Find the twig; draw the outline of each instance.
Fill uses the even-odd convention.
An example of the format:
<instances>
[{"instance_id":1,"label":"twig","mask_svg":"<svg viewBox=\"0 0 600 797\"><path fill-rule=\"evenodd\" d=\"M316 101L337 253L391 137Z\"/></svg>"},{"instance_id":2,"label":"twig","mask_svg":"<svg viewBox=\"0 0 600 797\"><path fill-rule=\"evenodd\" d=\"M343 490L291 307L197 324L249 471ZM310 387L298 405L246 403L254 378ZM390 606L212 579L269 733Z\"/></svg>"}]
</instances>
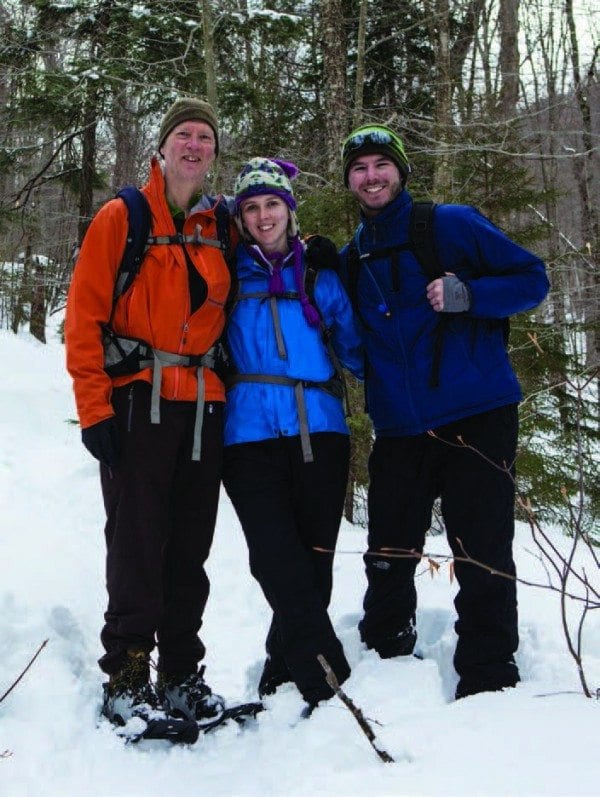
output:
<instances>
[{"instance_id":1,"label":"twig","mask_svg":"<svg viewBox=\"0 0 600 797\"><path fill-rule=\"evenodd\" d=\"M347 707L355 718L361 729L380 759L386 763L394 763L394 759L384 750L379 749L375 743L376 737L368 722L360 709L356 706L352 700L341 688L333 670L323 655L320 654L316 657L326 673L326 679L328 684Z\"/></svg>"},{"instance_id":2,"label":"twig","mask_svg":"<svg viewBox=\"0 0 600 797\"><path fill-rule=\"evenodd\" d=\"M0 703L7 697L23 678L48 642L50 640L46 639L41 644L38 649L29 662L25 668L14 682L4 694L0 698Z\"/></svg>"}]
</instances>

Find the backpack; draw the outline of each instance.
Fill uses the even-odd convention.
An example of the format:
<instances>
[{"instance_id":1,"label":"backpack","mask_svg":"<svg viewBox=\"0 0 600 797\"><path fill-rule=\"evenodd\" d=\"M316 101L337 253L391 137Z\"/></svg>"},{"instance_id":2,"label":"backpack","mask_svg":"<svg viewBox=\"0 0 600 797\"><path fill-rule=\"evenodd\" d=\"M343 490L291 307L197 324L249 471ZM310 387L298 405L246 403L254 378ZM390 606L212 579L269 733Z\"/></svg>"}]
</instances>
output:
<instances>
[{"instance_id":1,"label":"backpack","mask_svg":"<svg viewBox=\"0 0 600 797\"><path fill-rule=\"evenodd\" d=\"M408 227L409 240L405 243L387 247L363 254L359 253L355 237L352 238L347 250L347 288L350 299L356 313L360 316L357 293L358 280L361 262L366 262L372 258L390 256L392 263L392 287L394 291L400 291L398 262L400 251L412 251L429 282L444 276L445 272L438 255L435 237L435 211L438 205L433 202L413 202ZM443 337L449 315L440 314L434 335L434 344L430 387L434 388L439 385L439 376L443 347ZM489 325L501 325L506 346L509 335L509 318L497 320L488 320ZM389 317L391 313L384 305L381 310Z\"/></svg>"},{"instance_id":2,"label":"backpack","mask_svg":"<svg viewBox=\"0 0 600 797\"><path fill-rule=\"evenodd\" d=\"M153 369L153 375L150 418L153 424L160 424L160 389L162 368L170 366L192 366L198 368L198 394L197 411L193 442L192 460L200 460L202 422L204 402L204 382L202 369L206 367L216 370L218 357L218 342L206 352L192 355L184 355L155 349L146 342L135 338L117 335L111 327L111 319L103 328L104 370L111 377L133 374L148 368ZM217 239L203 238L199 226L193 235L151 236L151 212L147 199L136 186L126 186L117 193L116 197L122 199L128 211L128 229L125 248L115 282L112 308L113 312L117 300L131 285L137 276L148 248L153 245L183 245L187 243L203 244L221 249L231 276L232 294L234 283L233 259L229 231L229 213L224 203L220 201L215 208L217 228Z\"/></svg>"},{"instance_id":3,"label":"backpack","mask_svg":"<svg viewBox=\"0 0 600 797\"><path fill-rule=\"evenodd\" d=\"M392 285L394 290L399 290L398 277L398 267L399 253L403 251L412 251L418 261L421 268L430 282L444 275L444 271L440 263L435 243L434 224L434 215L437 204L433 202L414 202L411 211L408 230L409 236L408 242L376 250L360 255L358 249L355 238L352 238L347 251L347 271L348 277L347 284L348 294L353 306L357 312L357 287L361 262L384 256L390 256L392 263Z\"/></svg>"},{"instance_id":4,"label":"backpack","mask_svg":"<svg viewBox=\"0 0 600 797\"><path fill-rule=\"evenodd\" d=\"M217 239L203 238L199 232L191 236L186 236L180 233L170 236L151 236L151 211L145 195L135 186L126 186L117 193L116 197L124 200L128 213L128 229L125 248L115 282L113 296L113 312L117 299L131 286L140 270L145 255L150 246L157 244L182 245L186 243L201 243L222 249L231 277L232 286L228 302L233 292L234 278L233 256L229 232L229 213L224 202L219 202L216 207ZM110 322L103 327L104 366L107 374L113 377L131 374L152 366L155 354L148 344L138 339L115 335ZM209 359L205 355L191 356L184 362L170 363L165 364L206 364L213 369L215 362L214 354Z\"/></svg>"},{"instance_id":5,"label":"backpack","mask_svg":"<svg viewBox=\"0 0 600 797\"><path fill-rule=\"evenodd\" d=\"M147 249L154 244L170 244L181 245L185 243L201 243L221 248L233 279L232 261L233 257L229 231L229 213L224 202L219 201L215 209L217 229L217 240L203 238L199 233L192 236L185 236L180 233L170 236L151 236L151 211L145 195L135 185L124 186L115 196L122 199L128 211L128 229L125 249L115 283L113 303L130 287L138 273Z\"/></svg>"},{"instance_id":6,"label":"backpack","mask_svg":"<svg viewBox=\"0 0 600 797\"><path fill-rule=\"evenodd\" d=\"M310 438L304 395L305 388L318 388L341 400L344 404L346 415L350 416L350 405L342 365L334 349L331 338L331 329L325 324L323 315L315 299L315 286L320 267L310 264L307 259L305 264L304 283L306 294L311 304L317 311L320 318L319 329L322 340L334 370L333 376L323 381L315 381L301 380L281 375L261 374L240 374L233 365L225 341L222 342L220 354L225 362L222 377L227 390L242 382L253 382L284 385L293 388L297 406L303 461L309 463L314 461ZM235 295L234 305L240 299L256 298L277 300L277 298L298 299L298 293L290 290L279 297L273 297L265 291ZM272 309L277 345L281 358L287 357L279 320L278 312Z\"/></svg>"}]
</instances>

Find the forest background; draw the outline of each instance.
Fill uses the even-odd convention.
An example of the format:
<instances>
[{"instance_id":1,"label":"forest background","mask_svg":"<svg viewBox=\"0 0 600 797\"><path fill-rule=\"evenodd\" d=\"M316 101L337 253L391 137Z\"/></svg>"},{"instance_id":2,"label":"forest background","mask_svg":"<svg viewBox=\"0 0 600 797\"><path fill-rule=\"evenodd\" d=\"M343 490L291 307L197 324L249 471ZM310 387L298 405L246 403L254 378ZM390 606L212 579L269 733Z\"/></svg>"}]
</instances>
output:
<instances>
[{"instance_id":1,"label":"forest background","mask_svg":"<svg viewBox=\"0 0 600 797\"><path fill-rule=\"evenodd\" d=\"M236 172L246 158L261 154L294 160L302 170L296 184L302 230L331 236L339 246L350 238L358 210L341 183L340 142L355 124L377 121L392 125L404 139L414 171L409 188L417 199L474 204L503 229L545 258L552 287L549 297L538 310L512 319L509 347L526 396L521 406L521 439L517 465L520 514L563 525L566 531L599 542L600 482L597 476L600 446L600 297L599 290L600 226L600 96L598 76L600 14L592 0L423 0L323 0L312 2L273 2L164 0L134 3L117 0L6 0L0 4L0 326L17 332L26 329L44 343L48 317L63 310L76 250L95 211L123 185L144 183L161 116L178 94L205 96L217 110L221 127L221 154L211 177L211 190L230 193ZM359 385L351 384L352 470L345 513L349 520L365 523L366 462L372 436Z\"/></svg>"}]
</instances>

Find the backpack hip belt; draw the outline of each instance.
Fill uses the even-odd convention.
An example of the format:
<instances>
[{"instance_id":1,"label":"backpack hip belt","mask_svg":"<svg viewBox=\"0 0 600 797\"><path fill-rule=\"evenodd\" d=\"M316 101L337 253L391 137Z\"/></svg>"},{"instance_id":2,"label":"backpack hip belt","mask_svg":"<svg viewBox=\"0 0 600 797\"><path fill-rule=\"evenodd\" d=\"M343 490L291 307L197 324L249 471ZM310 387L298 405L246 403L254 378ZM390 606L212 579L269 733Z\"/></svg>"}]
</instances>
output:
<instances>
[{"instance_id":1,"label":"backpack hip belt","mask_svg":"<svg viewBox=\"0 0 600 797\"><path fill-rule=\"evenodd\" d=\"M137 373L148 368L153 370L150 415L151 424L160 424L160 393L163 367L179 366L196 368L197 384L196 414L193 436L192 461L199 461L201 454L201 444L205 399L204 367L214 369L216 360L216 346L211 347L206 353L199 355L184 355L157 349L138 339L118 336L108 326L104 331L103 339L104 349L104 369L110 377Z\"/></svg>"},{"instance_id":2,"label":"backpack hip belt","mask_svg":"<svg viewBox=\"0 0 600 797\"><path fill-rule=\"evenodd\" d=\"M342 399L344 395L344 387L339 378L335 376L325 381L315 381L296 379L280 375L252 374L234 374L226 378L225 382L227 391L239 383L246 382L276 384L292 387L294 390L298 413L301 443L303 455L303 462L308 463L313 462L314 458L311 446L307 412L304 392L305 388L318 388L337 398Z\"/></svg>"}]
</instances>

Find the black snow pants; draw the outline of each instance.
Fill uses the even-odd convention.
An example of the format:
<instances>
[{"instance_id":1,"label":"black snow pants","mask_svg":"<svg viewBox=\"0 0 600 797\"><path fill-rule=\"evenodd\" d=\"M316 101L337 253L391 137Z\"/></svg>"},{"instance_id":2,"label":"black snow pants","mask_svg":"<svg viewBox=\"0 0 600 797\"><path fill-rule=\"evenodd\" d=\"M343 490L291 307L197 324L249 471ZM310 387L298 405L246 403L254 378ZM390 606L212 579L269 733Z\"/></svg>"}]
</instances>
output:
<instances>
[{"instance_id":1,"label":"black snow pants","mask_svg":"<svg viewBox=\"0 0 600 797\"><path fill-rule=\"evenodd\" d=\"M102 670L109 674L118 672L125 662L127 649L151 650L158 645L158 669L170 675L181 676L194 672L206 651L198 635L209 590L209 582L204 567L212 542L216 519L222 467L222 441L223 403L217 402L205 404L200 463L191 459L196 406L194 402L160 400L160 424L150 424L150 384L137 381L114 390L112 400L118 423L122 451L117 467L111 469L101 466L101 481L107 518L105 532L107 549L106 570L108 605L101 637L106 653L99 661Z\"/></svg>"},{"instance_id":2,"label":"black snow pants","mask_svg":"<svg viewBox=\"0 0 600 797\"><path fill-rule=\"evenodd\" d=\"M368 551L365 562L368 585L363 603L364 615L359 626L362 640L371 648L383 646L409 626L417 605L414 577L417 562L415 558L388 558L376 555L386 547L422 551L426 532L430 526L434 499L441 496L441 509L450 546L455 556L460 557L466 552L470 557L510 576L515 575L512 547L514 532L514 466L518 429L517 405L512 404L434 429L435 436L425 434L408 437L381 437L376 439L369 462L370 484L368 499L369 517ZM516 584L514 580L492 575L476 565L455 561L455 572L460 589L454 602L458 618L455 626L458 637L454 665L461 679L457 694L513 686L519 679L513 657L518 645Z\"/></svg>"},{"instance_id":3,"label":"black snow pants","mask_svg":"<svg viewBox=\"0 0 600 797\"><path fill-rule=\"evenodd\" d=\"M329 662L341 684L349 676L350 669L327 612L332 586L333 553L316 551L315 546L334 551L339 530L348 475L349 455L349 437L336 433L314 433L310 435L315 462L304 464L300 439L297 435L225 447L224 462L224 484L238 516L248 545L251 573L260 585L274 615L266 644L268 655L282 658L306 702L314 704L333 695L317 657L320 652Z\"/></svg>"}]
</instances>

